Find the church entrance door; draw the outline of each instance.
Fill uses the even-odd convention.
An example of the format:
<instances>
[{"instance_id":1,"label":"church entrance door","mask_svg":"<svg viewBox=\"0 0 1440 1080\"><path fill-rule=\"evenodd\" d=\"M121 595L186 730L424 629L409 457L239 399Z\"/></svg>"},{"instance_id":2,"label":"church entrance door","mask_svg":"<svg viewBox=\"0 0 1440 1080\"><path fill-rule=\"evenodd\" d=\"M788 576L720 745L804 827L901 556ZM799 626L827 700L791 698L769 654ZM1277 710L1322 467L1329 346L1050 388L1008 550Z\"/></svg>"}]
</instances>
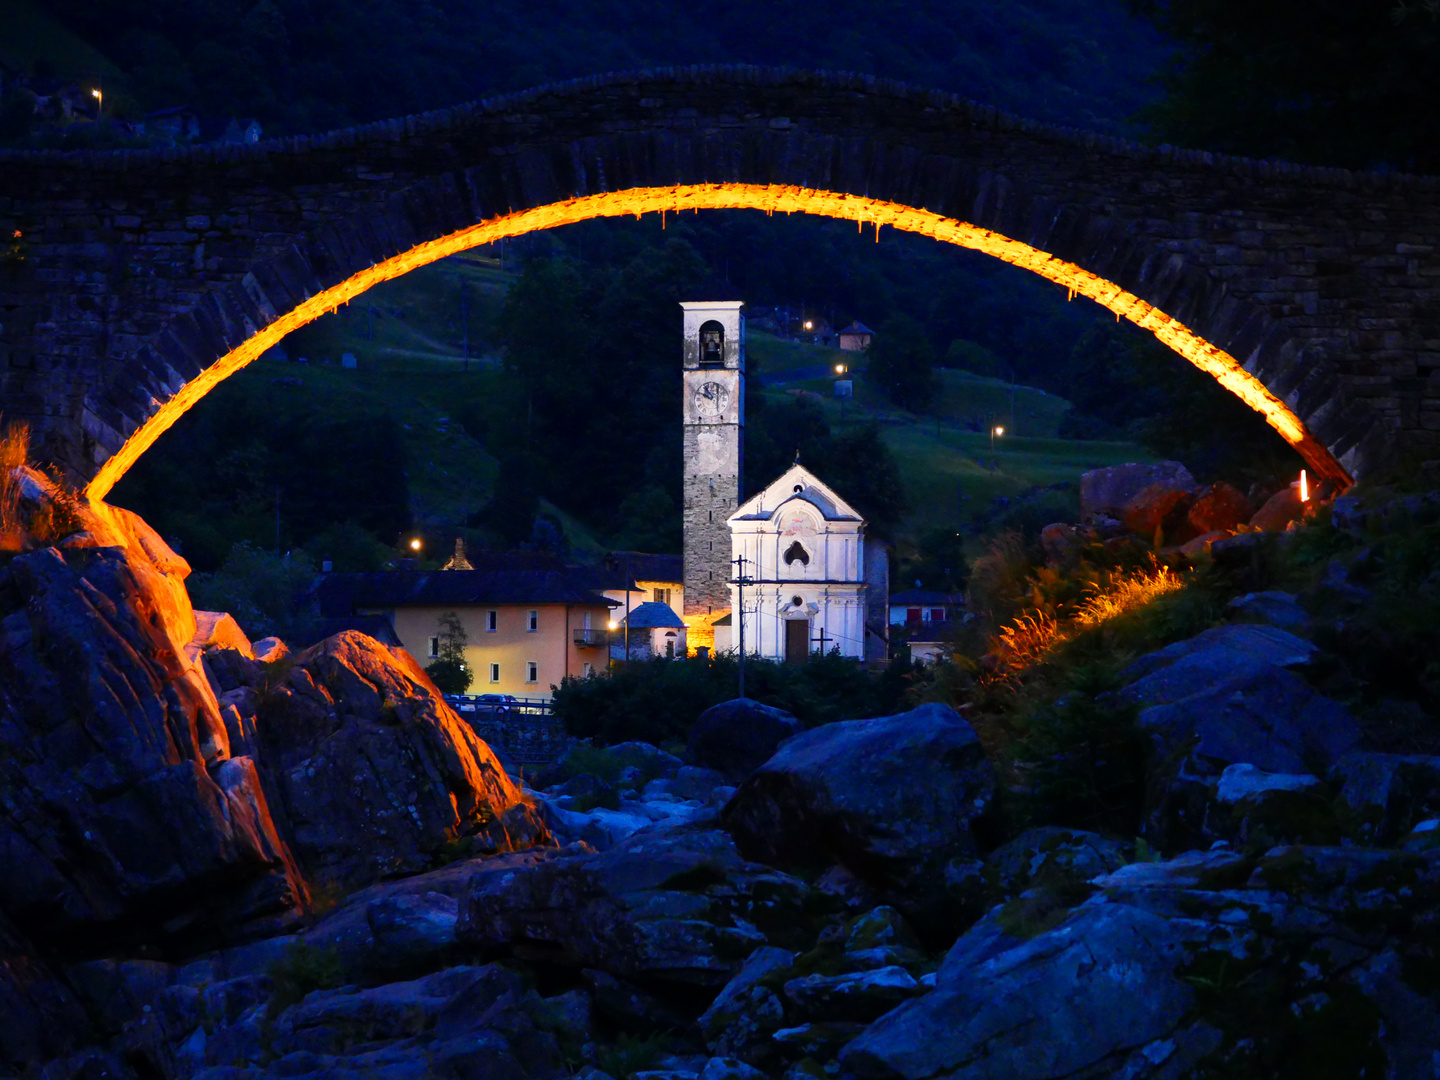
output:
<instances>
[{"instance_id":1,"label":"church entrance door","mask_svg":"<svg viewBox=\"0 0 1440 1080\"><path fill-rule=\"evenodd\" d=\"M810 620L790 619L785 622L786 633L785 638L785 662L790 663L803 663L809 657Z\"/></svg>"}]
</instances>

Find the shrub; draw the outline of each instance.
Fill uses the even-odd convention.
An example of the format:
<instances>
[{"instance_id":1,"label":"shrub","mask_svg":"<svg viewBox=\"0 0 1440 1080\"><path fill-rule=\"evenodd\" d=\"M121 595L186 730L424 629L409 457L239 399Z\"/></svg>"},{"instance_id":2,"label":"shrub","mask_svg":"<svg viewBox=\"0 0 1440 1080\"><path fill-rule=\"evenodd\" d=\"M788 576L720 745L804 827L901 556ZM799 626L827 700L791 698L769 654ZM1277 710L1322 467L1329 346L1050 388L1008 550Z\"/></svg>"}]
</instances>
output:
<instances>
[{"instance_id":1,"label":"shrub","mask_svg":"<svg viewBox=\"0 0 1440 1080\"><path fill-rule=\"evenodd\" d=\"M723 655L704 662L696 658L632 662L604 678L566 678L554 692L554 710L569 734L605 745L637 739L659 745L687 740L690 727L704 709L738 696L737 659ZM871 674L858 662L834 652L794 665L750 658L746 662L746 697L792 712L807 728L838 720L882 715L900 710L908 687L909 662L898 662L880 677Z\"/></svg>"}]
</instances>

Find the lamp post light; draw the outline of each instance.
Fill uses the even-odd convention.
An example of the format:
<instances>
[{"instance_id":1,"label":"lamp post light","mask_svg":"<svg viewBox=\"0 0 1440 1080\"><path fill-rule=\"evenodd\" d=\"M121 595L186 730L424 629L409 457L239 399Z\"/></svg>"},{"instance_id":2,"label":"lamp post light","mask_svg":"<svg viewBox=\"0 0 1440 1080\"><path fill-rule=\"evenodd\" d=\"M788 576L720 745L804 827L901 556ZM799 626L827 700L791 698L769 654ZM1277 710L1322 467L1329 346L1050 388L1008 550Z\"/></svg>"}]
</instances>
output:
<instances>
[{"instance_id":1,"label":"lamp post light","mask_svg":"<svg viewBox=\"0 0 1440 1080\"><path fill-rule=\"evenodd\" d=\"M415 537L410 540L409 545L410 549L418 554L421 550L423 546L423 540L419 537Z\"/></svg>"},{"instance_id":2,"label":"lamp post light","mask_svg":"<svg viewBox=\"0 0 1440 1080\"><path fill-rule=\"evenodd\" d=\"M991 444L992 456L995 448L995 440L997 436L1003 437L1005 430L1003 426L996 425L991 428Z\"/></svg>"},{"instance_id":3,"label":"lamp post light","mask_svg":"<svg viewBox=\"0 0 1440 1080\"><path fill-rule=\"evenodd\" d=\"M97 101L97 109L96 118L97 122L100 120L103 109L103 94L100 89L96 88L91 91L92 95Z\"/></svg>"}]
</instances>

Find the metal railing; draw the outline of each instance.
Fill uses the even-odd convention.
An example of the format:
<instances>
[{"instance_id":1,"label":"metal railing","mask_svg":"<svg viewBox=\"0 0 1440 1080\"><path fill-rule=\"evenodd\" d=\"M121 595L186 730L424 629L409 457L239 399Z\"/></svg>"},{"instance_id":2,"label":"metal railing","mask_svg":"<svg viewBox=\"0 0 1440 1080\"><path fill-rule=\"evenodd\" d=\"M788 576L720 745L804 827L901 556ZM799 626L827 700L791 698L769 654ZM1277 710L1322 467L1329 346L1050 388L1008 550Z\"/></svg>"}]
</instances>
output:
<instances>
[{"instance_id":1,"label":"metal railing","mask_svg":"<svg viewBox=\"0 0 1440 1080\"><path fill-rule=\"evenodd\" d=\"M457 712L467 716L479 712L501 715L516 715L549 716L553 711L553 702L544 698L519 698L512 695L445 695L445 699Z\"/></svg>"},{"instance_id":2,"label":"metal railing","mask_svg":"<svg viewBox=\"0 0 1440 1080\"><path fill-rule=\"evenodd\" d=\"M611 632L607 629L601 628L573 628L573 643L578 648L601 647L606 645Z\"/></svg>"}]
</instances>

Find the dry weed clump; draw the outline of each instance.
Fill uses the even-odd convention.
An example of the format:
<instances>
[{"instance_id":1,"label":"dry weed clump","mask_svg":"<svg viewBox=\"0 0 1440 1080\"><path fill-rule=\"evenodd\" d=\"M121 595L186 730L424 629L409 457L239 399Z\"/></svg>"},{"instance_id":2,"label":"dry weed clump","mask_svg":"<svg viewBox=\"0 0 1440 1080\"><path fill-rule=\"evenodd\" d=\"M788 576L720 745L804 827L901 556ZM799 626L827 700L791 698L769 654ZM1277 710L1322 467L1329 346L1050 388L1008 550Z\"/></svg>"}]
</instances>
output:
<instances>
[{"instance_id":1,"label":"dry weed clump","mask_svg":"<svg viewBox=\"0 0 1440 1080\"><path fill-rule=\"evenodd\" d=\"M29 429L26 423L13 423L0 430L0 551L18 551L23 543L25 529L20 518L20 484L14 470L27 463L29 451Z\"/></svg>"},{"instance_id":2,"label":"dry weed clump","mask_svg":"<svg viewBox=\"0 0 1440 1080\"><path fill-rule=\"evenodd\" d=\"M18 552L34 546L45 546L81 528L82 516L79 498L55 471L47 469L46 474L51 482L52 497L26 514L21 509L21 483L17 470L29 463L30 432L27 424L18 421L0 429L0 552Z\"/></svg>"},{"instance_id":3,"label":"dry weed clump","mask_svg":"<svg viewBox=\"0 0 1440 1080\"><path fill-rule=\"evenodd\" d=\"M1003 677L1019 673L1043 661L1054 648L1080 633L1103 625L1111 620L1139 609L1160 597L1184 588L1185 581L1163 564L1113 578L1105 585L1095 587L1090 597L1080 605L1074 616L1062 622L1042 611L1021 613L999 631L991 654L994 671Z\"/></svg>"}]
</instances>

